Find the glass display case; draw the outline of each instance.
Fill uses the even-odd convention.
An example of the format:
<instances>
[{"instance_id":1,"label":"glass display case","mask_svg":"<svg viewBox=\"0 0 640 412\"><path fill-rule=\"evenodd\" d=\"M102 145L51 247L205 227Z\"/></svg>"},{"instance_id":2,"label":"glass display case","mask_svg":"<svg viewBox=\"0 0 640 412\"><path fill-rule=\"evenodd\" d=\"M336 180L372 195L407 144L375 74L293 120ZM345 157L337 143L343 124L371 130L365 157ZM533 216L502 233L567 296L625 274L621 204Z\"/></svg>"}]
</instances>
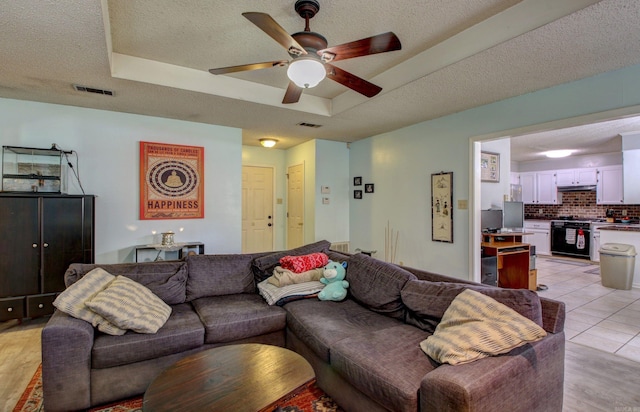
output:
<instances>
[{"instance_id":1,"label":"glass display case","mask_svg":"<svg viewBox=\"0 0 640 412\"><path fill-rule=\"evenodd\" d=\"M47 149L8 146L3 146L2 173L2 192L30 192L63 193L67 191L64 185L64 171L62 159L64 152L55 148Z\"/></svg>"}]
</instances>

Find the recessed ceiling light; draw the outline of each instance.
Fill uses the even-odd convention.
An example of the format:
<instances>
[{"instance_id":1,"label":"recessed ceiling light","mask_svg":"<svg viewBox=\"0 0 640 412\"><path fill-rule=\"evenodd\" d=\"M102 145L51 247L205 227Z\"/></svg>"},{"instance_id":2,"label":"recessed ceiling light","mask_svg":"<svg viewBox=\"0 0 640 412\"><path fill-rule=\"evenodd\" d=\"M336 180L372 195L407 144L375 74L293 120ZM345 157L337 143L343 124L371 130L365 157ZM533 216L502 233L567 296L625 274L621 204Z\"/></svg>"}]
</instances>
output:
<instances>
[{"instance_id":1,"label":"recessed ceiling light","mask_svg":"<svg viewBox=\"0 0 640 412\"><path fill-rule=\"evenodd\" d=\"M551 150L553 151L548 151L543 153L546 157L553 158L561 158L569 156L573 153L573 150Z\"/></svg>"}]
</instances>

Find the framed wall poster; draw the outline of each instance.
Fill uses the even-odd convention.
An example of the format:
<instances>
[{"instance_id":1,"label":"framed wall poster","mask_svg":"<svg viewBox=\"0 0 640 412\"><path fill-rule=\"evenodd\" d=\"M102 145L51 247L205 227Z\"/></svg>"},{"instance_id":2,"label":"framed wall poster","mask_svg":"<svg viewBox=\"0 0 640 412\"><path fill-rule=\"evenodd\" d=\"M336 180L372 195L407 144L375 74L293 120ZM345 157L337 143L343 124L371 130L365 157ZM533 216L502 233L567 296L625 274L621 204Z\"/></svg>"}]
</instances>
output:
<instances>
[{"instance_id":1,"label":"framed wall poster","mask_svg":"<svg viewBox=\"0 0 640 412\"><path fill-rule=\"evenodd\" d=\"M145 142L140 141L140 220L163 219L179 219L204 218L204 147Z\"/></svg>"},{"instance_id":2,"label":"framed wall poster","mask_svg":"<svg viewBox=\"0 0 640 412\"><path fill-rule=\"evenodd\" d=\"M355 177L354 176L353 181L354 186L361 186L362 184L362 177Z\"/></svg>"},{"instance_id":3,"label":"framed wall poster","mask_svg":"<svg viewBox=\"0 0 640 412\"><path fill-rule=\"evenodd\" d=\"M431 175L431 191L432 213L432 240L435 241L453 243L453 192L452 188L453 180L453 172L440 172Z\"/></svg>"},{"instance_id":4,"label":"framed wall poster","mask_svg":"<svg viewBox=\"0 0 640 412\"><path fill-rule=\"evenodd\" d=\"M500 182L500 155L497 153L485 152L481 152L481 157L480 161L481 169L481 181L488 182Z\"/></svg>"}]
</instances>

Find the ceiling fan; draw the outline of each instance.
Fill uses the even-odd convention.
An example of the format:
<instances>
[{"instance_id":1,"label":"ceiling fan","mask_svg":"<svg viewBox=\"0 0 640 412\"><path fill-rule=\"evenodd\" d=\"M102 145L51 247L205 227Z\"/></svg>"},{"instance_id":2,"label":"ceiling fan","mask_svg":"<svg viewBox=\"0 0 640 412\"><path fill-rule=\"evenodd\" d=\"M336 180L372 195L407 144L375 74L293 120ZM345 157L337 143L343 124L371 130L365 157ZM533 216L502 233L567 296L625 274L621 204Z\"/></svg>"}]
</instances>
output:
<instances>
[{"instance_id":1,"label":"ceiling fan","mask_svg":"<svg viewBox=\"0 0 640 412\"><path fill-rule=\"evenodd\" d=\"M287 74L290 80L282 104L298 103L303 89L314 87L326 77L368 97L372 97L378 94L382 88L335 66L331 62L402 49L400 41L394 33L389 32L328 48L327 40L321 34L310 31L309 20L315 16L319 10L319 2L315 0L297 0L294 7L296 11L305 21L305 28L303 32L299 32L289 35L269 14L257 12L248 12L241 14L253 23L286 49L291 57L292 61L282 60L210 69L209 72L215 75L277 67L288 66Z\"/></svg>"}]
</instances>

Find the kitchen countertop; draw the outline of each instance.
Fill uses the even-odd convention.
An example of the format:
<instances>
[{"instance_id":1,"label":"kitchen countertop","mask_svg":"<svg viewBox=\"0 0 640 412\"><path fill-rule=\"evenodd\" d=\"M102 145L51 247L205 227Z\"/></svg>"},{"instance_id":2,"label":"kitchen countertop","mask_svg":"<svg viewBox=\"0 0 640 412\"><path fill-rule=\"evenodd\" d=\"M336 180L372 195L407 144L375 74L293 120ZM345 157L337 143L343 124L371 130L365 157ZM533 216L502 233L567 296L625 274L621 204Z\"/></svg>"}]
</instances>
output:
<instances>
[{"instance_id":1,"label":"kitchen countertop","mask_svg":"<svg viewBox=\"0 0 640 412\"><path fill-rule=\"evenodd\" d=\"M636 224L611 224L613 225L609 225L600 227L600 230L621 231L638 232L640 232L640 225Z\"/></svg>"}]
</instances>

